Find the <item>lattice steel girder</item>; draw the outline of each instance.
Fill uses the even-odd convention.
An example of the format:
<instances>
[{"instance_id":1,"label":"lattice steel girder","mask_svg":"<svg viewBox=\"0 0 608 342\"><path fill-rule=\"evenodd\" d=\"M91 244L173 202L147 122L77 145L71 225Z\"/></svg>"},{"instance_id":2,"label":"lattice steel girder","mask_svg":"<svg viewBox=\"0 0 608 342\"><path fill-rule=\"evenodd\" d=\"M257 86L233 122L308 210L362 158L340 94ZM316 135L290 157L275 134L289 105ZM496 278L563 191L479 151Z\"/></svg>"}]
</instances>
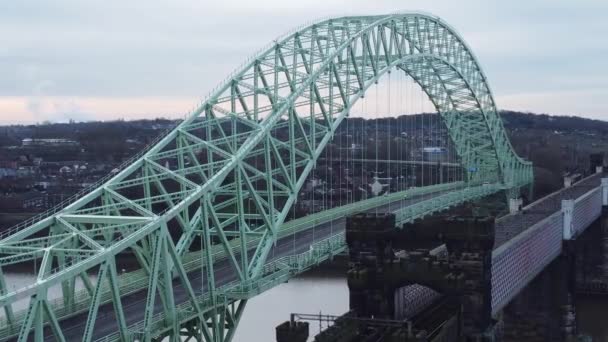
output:
<instances>
[{"instance_id":1,"label":"lattice steel girder","mask_svg":"<svg viewBox=\"0 0 608 342\"><path fill-rule=\"evenodd\" d=\"M449 191L453 191L450 195L458 200L466 200L468 196L464 195L469 191L462 182L457 182L407 190L403 192L390 194L389 196L383 196L359 202L343 207L336 208L300 219L289 222L285 226L282 237L292 234L297 231L301 231L308 227L320 224L349 214L355 212L372 209L373 207L396 201L400 201L405 197L410 198L418 196ZM186 258L189 270L199 267L200 262ZM429 214L428 207L434 207L431 205L424 205L424 211L413 211L411 215ZM256 245L257 241L248 241L248 244L241 243L240 245L248 250ZM234 250L238 250L237 240L231 240L231 245ZM130 294L133 290L129 284L133 281L127 279L127 287ZM148 283L144 278L144 282L139 282L144 289ZM88 285L89 294L93 294L92 285ZM219 255L212 259L219 260L223 258ZM440 210L441 206L434 205L435 209ZM191 310L186 308L182 308L179 310ZM204 268L212 267L213 263ZM191 252L195 254L199 254L199 252ZM112 299L106 296L107 300ZM214 247L223 247L215 245ZM83 278L84 281L89 278ZM464 191L463 195L459 194ZM209 274L213 275L213 271ZM89 309L87 304L86 309Z\"/></svg>"},{"instance_id":2,"label":"lattice steel girder","mask_svg":"<svg viewBox=\"0 0 608 342\"><path fill-rule=\"evenodd\" d=\"M242 282L257 278L263 271L265 262L300 188L335 131L357 100L388 71L398 68L410 75L425 91L441 116L467 172L475 169L468 178L475 182L489 182L500 188L516 188L532 182L532 166L517 156L511 147L497 112L486 78L471 51L453 29L437 18L426 14L394 14L383 16L348 17L325 20L288 35L260 54L216 89L196 111L143 156L100 187L55 215L1 240L0 248L18 240L26 244L38 234L53 236L56 220L60 217L78 230L99 232L94 241L103 248L64 263L58 256L59 267L42 273L35 284L0 294L0 305L8 305L21 297L45 293L53 284L69 282L94 267L108 263L117 254L126 249L133 249L147 272L163 274L165 284L157 288L168 291L167 276L181 261L169 261L167 237L161 234L168 224L177 223L181 229L179 240L180 254L188 249L194 235L202 231L209 239L208 250L214 242L223 245L227 253L232 250L224 229L236 225L238 229L228 232L245 246L254 231L259 241L252 254L230 255L231 265ZM93 245L84 234L75 240L74 249L88 249ZM171 310L171 296L166 292L160 297L166 310ZM252 229L246 222L253 219L261 224ZM49 253L36 253L36 257L50 259ZM123 224L124 229L102 229ZM195 212L191 212L190 206L201 204ZM129 225L142 223L136 230Z\"/></svg>"}]
</instances>

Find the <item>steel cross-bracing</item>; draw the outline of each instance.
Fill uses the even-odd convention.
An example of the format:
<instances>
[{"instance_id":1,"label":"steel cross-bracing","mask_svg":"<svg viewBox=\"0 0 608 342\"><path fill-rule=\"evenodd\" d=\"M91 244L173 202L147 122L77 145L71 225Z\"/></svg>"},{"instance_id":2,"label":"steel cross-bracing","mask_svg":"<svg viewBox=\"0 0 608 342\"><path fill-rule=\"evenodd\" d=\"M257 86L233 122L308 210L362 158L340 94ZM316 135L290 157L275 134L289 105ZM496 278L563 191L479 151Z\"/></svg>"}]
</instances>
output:
<instances>
[{"instance_id":1,"label":"steel cross-bracing","mask_svg":"<svg viewBox=\"0 0 608 342\"><path fill-rule=\"evenodd\" d=\"M19 263L36 263L37 276L33 283L9 290L0 271L0 304L4 310L0 338L41 341L48 338L65 342L68 333L63 322L83 314L81 340L149 340L169 336L173 342L184 336L214 342L231 340L246 303L250 297L285 280L318 261L323 250L332 250L332 243L341 244L337 237L303 246L303 252L288 259L291 270L276 274L278 261L269 262L269 253L282 237L357 211L386 205L404 198L404 192L364 201L286 223L292 205L325 146L358 99L383 76L391 72L404 72L416 81L432 102L448 130L464 170L465 181L410 190L412 205L400 211L402 223L465 201L503 190L515 190L532 182L532 165L515 155L505 132L484 73L466 43L441 19L427 14L409 13L387 15L346 17L323 20L286 35L251 60L212 92L199 108L138 159L102 185L61 210L29 226L3 235L0 241L0 269ZM114 332L97 333L98 313L109 306L116 322ZM133 254L142 269L118 275L115 258ZM131 325L125 302L141 294L142 319ZM12 305L21 298L30 298L27 310L17 312ZM49 300L50 288L60 288L62 299ZM229 268L231 281L215 279ZM194 283L192 272L197 272L198 282ZM76 279L85 287L77 290Z\"/></svg>"}]
</instances>

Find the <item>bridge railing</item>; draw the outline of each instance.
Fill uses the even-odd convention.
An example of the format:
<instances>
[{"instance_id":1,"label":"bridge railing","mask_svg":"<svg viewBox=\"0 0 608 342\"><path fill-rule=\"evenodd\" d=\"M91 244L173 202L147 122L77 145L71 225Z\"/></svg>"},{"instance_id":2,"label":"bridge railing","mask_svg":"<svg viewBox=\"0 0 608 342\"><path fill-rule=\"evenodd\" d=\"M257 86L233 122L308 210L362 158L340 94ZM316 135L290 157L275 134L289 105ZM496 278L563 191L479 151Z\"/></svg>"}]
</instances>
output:
<instances>
[{"instance_id":1,"label":"bridge railing","mask_svg":"<svg viewBox=\"0 0 608 342\"><path fill-rule=\"evenodd\" d=\"M466 187L459 191L450 192L428 201L421 202L410 205L403 209L396 211L396 220L399 224L408 223L432 214L438 211L441 211L457 205L464 201L468 201L476 198L480 198L496 192L503 188L501 184L485 184L487 185L482 185Z\"/></svg>"},{"instance_id":2,"label":"bridge railing","mask_svg":"<svg viewBox=\"0 0 608 342\"><path fill-rule=\"evenodd\" d=\"M381 196L343 206L330 209L325 211L287 222L279 232L279 239L289 235L294 234L314 226L343 217L349 213L368 210L387 202L410 198L438 192L446 191L463 188L466 183L460 182L433 185L428 187L413 188L400 192L393 193L386 196ZM73 304L67 307L62 297L48 300L58 319L88 309L90 296L87 290L83 288L75 292ZM120 293L124 295L129 295L147 287L148 283L148 277L141 269L131 272L119 275ZM5 338L12 335L26 314L27 310L20 310L15 313L15 327L11 326L5 317L0 317L0 339ZM183 260L184 267L187 273L201 267L201 253L193 252L184 255ZM101 303L106 303L112 299L110 289L105 282L101 292ZM218 260L225 257L225 250L219 246L213 251L214 259ZM238 239L230 241L235 252L240 248ZM248 240L248 248L253 248L259 243L257 239Z\"/></svg>"},{"instance_id":3,"label":"bridge railing","mask_svg":"<svg viewBox=\"0 0 608 342\"><path fill-rule=\"evenodd\" d=\"M563 240L572 238L581 233L601 215L603 201L604 187L608 187L608 181L598 184L603 174L595 174L580 181L568 188L563 189L533 203L525 208L531 213L525 214L518 213L509 216L520 215L522 224L526 222L525 215L539 215L538 212L549 212L545 218L525 229L493 251L492 258L492 309L494 314L506 305L537 275L552 261L561 253Z\"/></svg>"},{"instance_id":4,"label":"bridge railing","mask_svg":"<svg viewBox=\"0 0 608 342\"><path fill-rule=\"evenodd\" d=\"M237 281L223 286L215 291L217 296L214 303L224 303L242 299L248 299L273 287L282 282L286 281L295 275L305 271L341 252L346 249L345 232L340 231L328 237L312 244L308 250L302 253L286 256L271 261L264 266L260 277L253 278L247 281ZM164 313L158 313L152 319L151 330L155 332L154 337L160 337L157 332L167 328ZM187 302L178 306L178 319L183 322L196 316L190 304ZM134 338L142 340L145 334L142 323L140 322L128 327ZM212 300L207 292L199 296L199 302L204 304L206 308L212 308ZM120 336L116 333L99 340L105 342L118 340ZM492 186L484 186L484 191L494 192L497 190ZM445 188L445 184L443 187L437 187L435 191ZM367 200L372 204L376 201ZM422 191L417 189L413 190Z\"/></svg>"},{"instance_id":5,"label":"bridge railing","mask_svg":"<svg viewBox=\"0 0 608 342\"><path fill-rule=\"evenodd\" d=\"M300 273L345 250L346 246L344 232L340 231L311 245L310 249L303 253L284 257L271 261L264 266L261 276L246 282L237 282L225 285L217 291L219 297L232 300L248 298L254 294L260 293L274 286L279 282L286 281L294 275ZM314 218L303 218L286 223L287 228L283 236L297 232L310 225L319 224L343 216L348 212L352 212L353 208L337 207L323 213L315 214ZM410 189L400 193L395 193L388 196L388 201L403 198L405 192L410 196L418 196L429 193L457 189L463 187L464 183L454 183L442 184L430 187ZM356 210L366 210L386 201L387 197L378 197L356 204L352 204ZM192 309L188 302L177 307L185 319L192 315ZM153 317L153 326L157 329L164 328L164 315L160 313ZM139 322L129 328L135 338L142 338L144 333ZM118 340L120 336L116 333L100 340L105 342ZM210 300L207 293L199 297L201 302Z\"/></svg>"},{"instance_id":6,"label":"bridge railing","mask_svg":"<svg viewBox=\"0 0 608 342\"><path fill-rule=\"evenodd\" d=\"M512 300L517 293L523 288L556 257L561 253L562 245L563 216L560 210L530 227L493 251L492 256L492 312L496 313Z\"/></svg>"},{"instance_id":7,"label":"bridge railing","mask_svg":"<svg viewBox=\"0 0 608 342\"><path fill-rule=\"evenodd\" d=\"M581 233L594 221L601 215L602 207L602 189L601 186L588 192L574 201L574 208L572 214L572 231L577 235Z\"/></svg>"},{"instance_id":8,"label":"bridge railing","mask_svg":"<svg viewBox=\"0 0 608 342\"><path fill-rule=\"evenodd\" d=\"M277 278L286 282L293 274L302 272L340 252L346 249L344 231L312 244L309 250L303 253L280 258L265 265L262 276L245 282L236 281L223 286L216 290L216 297L212 298L209 292L198 296L197 300L201 306L209 310L216 306L220 306L236 300L249 298L254 294L260 293L276 285ZM153 332L151 337L157 337L158 332L166 328L165 313L161 312L154 315L150 326L147 330ZM175 306L178 313L178 321L184 321L190 319L197 314L189 301ZM130 337L136 340L143 340L146 334L142 321L129 326ZM121 338L117 332L95 341L102 342L117 341Z\"/></svg>"}]
</instances>

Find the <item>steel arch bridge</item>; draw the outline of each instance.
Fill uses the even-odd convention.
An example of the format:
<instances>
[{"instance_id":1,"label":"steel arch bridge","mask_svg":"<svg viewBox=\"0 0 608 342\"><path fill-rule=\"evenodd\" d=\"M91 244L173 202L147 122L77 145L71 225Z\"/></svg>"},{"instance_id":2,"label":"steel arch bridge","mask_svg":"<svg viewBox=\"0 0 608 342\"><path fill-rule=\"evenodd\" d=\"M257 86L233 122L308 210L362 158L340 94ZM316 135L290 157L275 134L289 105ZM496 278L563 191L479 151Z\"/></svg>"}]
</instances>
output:
<instances>
[{"instance_id":1,"label":"steel arch bridge","mask_svg":"<svg viewBox=\"0 0 608 342\"><path fill-rule=\"evenodd\" d=\"M63 322L78 313L86 317L81 340L99 339L95 329L99 309L109 306L116 316L115 328L104 340L149 340L167 336L176 341L180 334L208 341L230 341L247 299L321 260L313 247L305 257L290 256L290 270L277 272L276 263L269 267L269 254L276 242L286 234L362 209L381 206L404 197L401 192L285 223L290 209L319 156L358 99L386 73L401 71L413 78L427 94L442 119L455 146L466 176L465 181L412 190L409 195L441 194L400 212L402 223L465 201L503 190L514 191L532 182L532 165L517 156L506 135L486 78L474 55L458 34L439 18L427 14L409 13L386 15L342 17L324 20L300 29L277 40L218 86L197 110L140 157L103 184L66 207L30 225L5 233L0 241L0 269L19 263L36 263L37 276L33 284L10 290L0 271L0 302L5 314L0 327L0 338L42 341L50 330L54 339L64 341L67 333ZM146 294L141 300L144 318L131 325L124 301L140 292ZM115 259L125 252L134 255L142 269L118 275ZM219 263L231 270L230 282L216 279ZM27 310L15 312L12 304L22 298L30 298ZM48 295L50 288L59 288L63 298L51 300ZM196 269L202 280L194 286L191 274ZM178 300L175 289L178 283L183 292ZM87 273L98 272L94 281ZM85 287L77 290L76 279Z\"/></svg>"}]
</instances>

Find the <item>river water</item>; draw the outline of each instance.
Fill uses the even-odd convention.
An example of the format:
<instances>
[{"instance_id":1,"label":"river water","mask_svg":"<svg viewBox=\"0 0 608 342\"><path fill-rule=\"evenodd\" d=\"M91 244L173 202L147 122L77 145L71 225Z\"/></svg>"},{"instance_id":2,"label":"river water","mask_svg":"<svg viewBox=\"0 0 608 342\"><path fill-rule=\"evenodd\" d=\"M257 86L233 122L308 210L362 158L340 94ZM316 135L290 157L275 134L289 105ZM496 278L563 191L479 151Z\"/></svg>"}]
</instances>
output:
<instances>
[{"instance_id":1,"label":"river water","mask_svg":"<svg viewBox=\"0 0 608 342\"><path fill-rule=\"evenodd\" d=\"M238 342L275 342L275 327L290 318L290 313L296 313L340 315L348 310L348 289L344 271L324 271L320 270L306 273L255 297L248 302L233 341ZM596 297L578 297L576 305L579 332L593 337L593 342L608 342L608 326L605 319L608 309L608 298ZM8 288L19 287L33 282L33 275L25 273L13 273L5 272ZM26 308L29 300L25 299L15 304L15 310ZM49 298L60 296L60 287L50 289ZM318 326L311 323L310 328L310 333L313 337L319 330ZM77 287L82 288L82 283L77 280Z\"/></svg>"},{"instance_id":2,"label":"river water","mask_svg":"<svg viewBox=\"0 0 608 342\"><path fill-rule=\"evenodd\" d=\"M252 299L248 303L234 338L234 342L275 342L275 327L290 318L290 313L304 313L313 314L320 313L334 315L340 315L348 310L348 287L343 273L314 271L303 275L278 286ZM311 323L310 329L311 337L318 333L318 327Z\"/></svg>"},{"instance_id":3,"label":"river water","mask_svg":"<svg viewBox=\"0 0 608 342\"><path fill-rule=\"evenodd\" d=\"M594 342L608 342L608 324L606 324L606 318L608 314L608 297L585 296L581 296L576 299L577 321L579 332L591 336Z\"/></svg>"},{"instance_id":4,"label":"river water","mask_svg":"<svg viewBox=\"0 0 608 342\"><path fill-rule=\"evenodd\" d=\"M286 283L280 285L250 300L247 305L233 341L238 342L275 342L275 327L290 318L290 313L319 313L337 315L344 313L348 308L348 289L343 273L320 271L313 271L305 274ZM9 289L16 289L31 284L35 282L35 276L25 271L23 272L5 272L5 278ZM24 298L13 304L14 311L26 309L29 303L29 298ZM49 289L48 296L50 300L61 297L61 289L58 285ZM311 335L316 334L319 330L317 326L311 325ZM77 289L83 288L82 281L77 277L76 284ZM0 317L4 317L4 311L0 310ZM91 275L93 282L95 276Z\"/></svg>"},{"instance_id":5,"label":"river water","mask_svg":"<svg viewBox=\"0 0 608 342\"><path fill-rule=\"evenodd\" d=\"M289 318L290 313L307 313L311 314L320 313L334 315L340 315L348 310L348 289L343 271L330 271L326 272L310 272L277 287L250 300L242 318L234 340L236 342L275 342L275 327ZM593 342L608 342L608 325L606 319L608 312L608 297L586 297L580 296L576 299L577 321L579 333L592 337ZM311 323L310 332L312 337L319 331L319 327Z\"/></svg>"}]
</instances>

